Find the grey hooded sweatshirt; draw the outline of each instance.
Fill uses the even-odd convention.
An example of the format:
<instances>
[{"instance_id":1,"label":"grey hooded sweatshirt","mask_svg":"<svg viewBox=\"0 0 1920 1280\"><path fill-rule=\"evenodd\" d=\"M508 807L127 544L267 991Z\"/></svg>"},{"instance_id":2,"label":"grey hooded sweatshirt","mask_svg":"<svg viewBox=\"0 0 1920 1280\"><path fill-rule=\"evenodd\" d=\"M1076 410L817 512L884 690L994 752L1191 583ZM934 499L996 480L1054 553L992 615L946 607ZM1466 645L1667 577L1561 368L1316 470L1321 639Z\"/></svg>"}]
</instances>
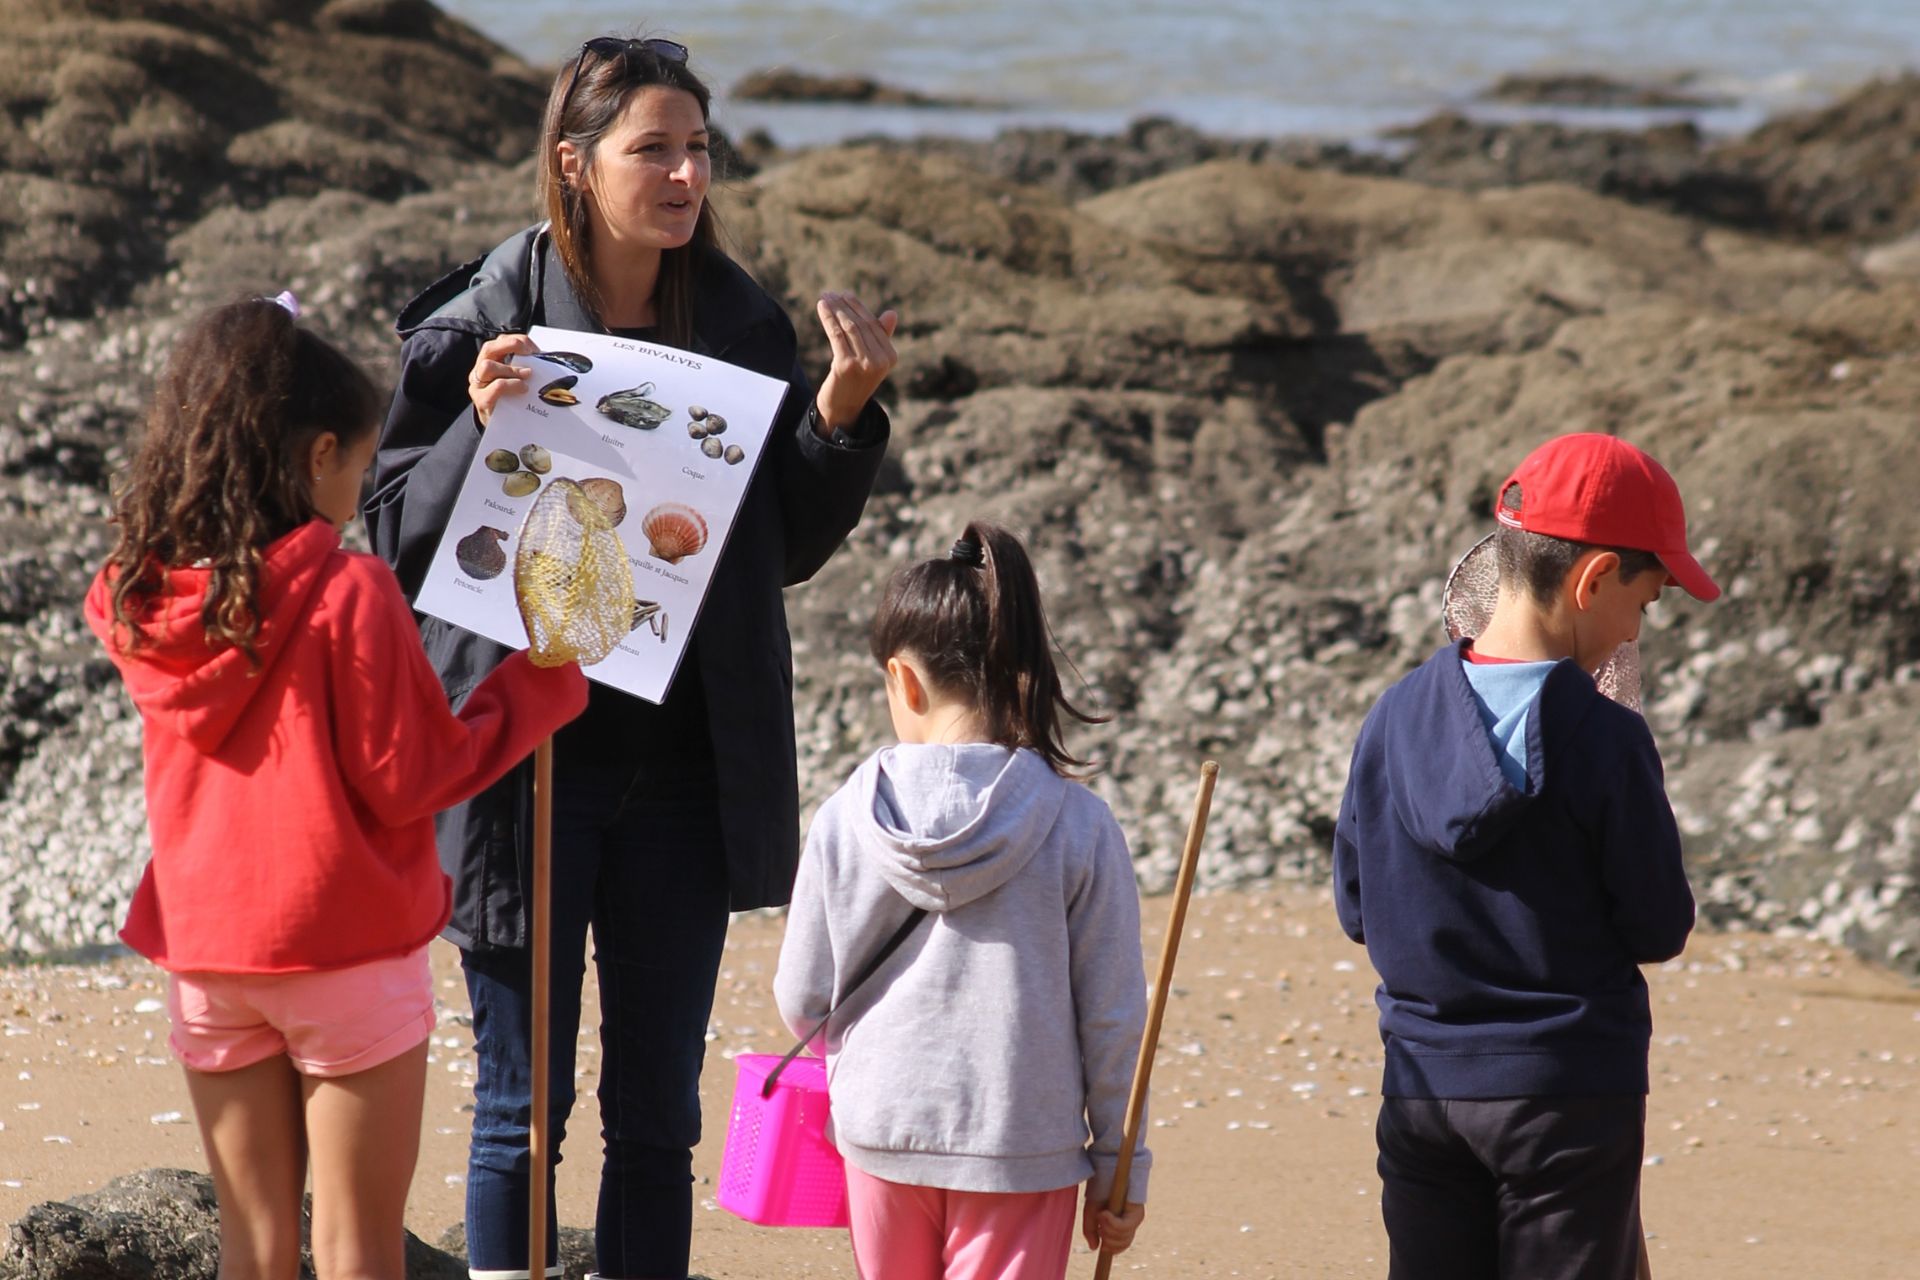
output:
<instances>
[{"instance_id":1,"label":"grey hooded sweatshirt","mask_svg":"<svg viewBox=\"0 0 1920 1280\"><path fill-rule=\"evenodd\" d=\"M797 1036L809 1032L916 906L930 913L877 973L847 1000L824 1036L831 1085L833 1137L844 1158L871 1176L911 1185L989 1192L1045 1192L1092 1179L1090 1195L1103 1200L1111 1187L1146 1009L1137 889L1124 837L1107 806L1084 786L1060 778L1035 751L984 744L900 744L876 753L817 811L801 861L774 986L780 1013ZM1137 1143L1127 1199L1144 1203L1151 1155Z\"/></svg>"}]
</instances>

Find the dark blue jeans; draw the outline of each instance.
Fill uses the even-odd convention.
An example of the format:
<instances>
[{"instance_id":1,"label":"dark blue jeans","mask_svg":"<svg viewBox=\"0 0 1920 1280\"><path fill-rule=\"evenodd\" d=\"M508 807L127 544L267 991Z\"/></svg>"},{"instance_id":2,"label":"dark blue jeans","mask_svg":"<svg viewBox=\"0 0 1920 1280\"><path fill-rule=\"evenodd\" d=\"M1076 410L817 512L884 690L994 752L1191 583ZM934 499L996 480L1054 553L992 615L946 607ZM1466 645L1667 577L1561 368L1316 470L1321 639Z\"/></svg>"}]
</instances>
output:
<instances>
[{"instance_id":1,"label":"dark blue jeans","mask_svg":"<svg viewBox=\"0 0 1920 1280\"><path fill-rule=\"evenodd\" d=\"M683 1279L688 1275L692 1200L691 1148L700 1140L699 1082L707 1028L728 919L728 891L715 793L709 776L635 778L631 767L585 767L562 759L554 799L550 991L550 1147L556 1164L575 1095L574 1074L586 937L591 928L601 1000L600 1104L604 1152L596 1225L597 1270L611 1280ZM474 1020L478 1073L467 1188L466 1226L471 1270L526 1274L529 1164L531 964L527 950L462 954Z\"/></svg>"}]
</instances>

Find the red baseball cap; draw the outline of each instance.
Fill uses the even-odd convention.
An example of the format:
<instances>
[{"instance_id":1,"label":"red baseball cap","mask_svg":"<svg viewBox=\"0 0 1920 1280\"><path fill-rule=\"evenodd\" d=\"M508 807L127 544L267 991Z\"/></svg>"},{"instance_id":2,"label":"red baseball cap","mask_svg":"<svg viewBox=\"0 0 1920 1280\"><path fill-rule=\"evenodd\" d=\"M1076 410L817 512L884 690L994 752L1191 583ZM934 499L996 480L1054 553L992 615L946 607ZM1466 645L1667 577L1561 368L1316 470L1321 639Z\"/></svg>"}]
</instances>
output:
<instances>
[{"instance_id":1,"label":"red baseball cap","mask_svg":"<svg viewBox=\"0 0 1920 1280\"><path fill-rule=\"evenodd\" d=\"M1532 451L1502 486L1494 507L1499 522L1530 532L1593 545L1648 551L1657 556L1668 572L1670 582L1703 602L1716 599L1721 591L1687 548L1685 511L1677 485L1665 468L1642 450L1616 437L1593 432L1559 436ZM1502 500L1514 485L1520 485L1520 508L1510 511Z\"/></svg>"}]
</instances>

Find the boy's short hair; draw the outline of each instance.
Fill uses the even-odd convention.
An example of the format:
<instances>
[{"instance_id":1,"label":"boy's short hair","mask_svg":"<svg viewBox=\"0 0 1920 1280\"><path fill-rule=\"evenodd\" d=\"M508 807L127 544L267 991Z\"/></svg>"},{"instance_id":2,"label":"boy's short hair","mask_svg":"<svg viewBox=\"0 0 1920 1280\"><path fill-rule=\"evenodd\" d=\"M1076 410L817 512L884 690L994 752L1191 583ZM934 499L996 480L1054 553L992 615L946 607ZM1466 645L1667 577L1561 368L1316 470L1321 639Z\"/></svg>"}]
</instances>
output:
<instances>
[{"instance_id":1,"label":"boy's short hair","mask_svg":"<svg viewBox=\"0 0 1920 1280\"><path fill-rule=\"evenodd\" d=\"M1496 499L1498 572L1502 583L1526 590L1537 602L1550 603L1579 557L1595 549L1619 555L1623 581L1655 569L1665 572L1668 581L1704 602L1714 600L1721 591L1688 549L1684 506L1673 478L1656 460L1626 441L1600 433L1575 433L1554 438L1532 451L1502 486Z\"/></svg>"},{"instance_id":2,"label":"boy's short hair","mask_svg":"<svg viewBox=\"0 0 1920 1280\"><path fill-rule=\"evenodd\" d=\"M1500 582L1525 592L1540 605L1551 604L1571 570L1582 556L1593 550L1611 551L1620 558L1620 578L1623 584L1651 571L1667 572L1654 552L1579 542L1528 531L1502 522L1496 530L1495 549ZM1517 482L1509 486L1501 499L1501 509L1518 512L1522 498L1522 486Z\"/></svg>"}]
</instances>

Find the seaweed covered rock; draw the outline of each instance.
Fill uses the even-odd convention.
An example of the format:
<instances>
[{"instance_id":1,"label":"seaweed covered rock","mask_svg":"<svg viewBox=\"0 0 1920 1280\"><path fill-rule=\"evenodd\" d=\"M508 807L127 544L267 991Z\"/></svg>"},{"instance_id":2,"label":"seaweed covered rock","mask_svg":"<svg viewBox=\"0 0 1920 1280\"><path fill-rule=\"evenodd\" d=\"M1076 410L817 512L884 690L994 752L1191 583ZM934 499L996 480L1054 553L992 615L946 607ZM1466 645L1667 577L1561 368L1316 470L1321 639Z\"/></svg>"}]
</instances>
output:
<instances>
[{"instance_id":1,"label":"seaweed covered rock","mask_svg":"<svg viewBox=\"0 0 1920 1280\"><path fill-rule=\"evenodd\" d=\"M345 190L383 198L446 184L477 165L516 161L529 151L544 87L539 76L424 0L339 0L321 6L299 0L211 0L188 7L159 0L122 0L79 7L60 0L0 0L0 20L11 34L0 60L0 168L6 175L0 209L0 344L16 344L50 317L81 315L124 297L132 285L164 268L169 231L222 205L257 205L282 194Z\"/></svg>"}]
</instances>

